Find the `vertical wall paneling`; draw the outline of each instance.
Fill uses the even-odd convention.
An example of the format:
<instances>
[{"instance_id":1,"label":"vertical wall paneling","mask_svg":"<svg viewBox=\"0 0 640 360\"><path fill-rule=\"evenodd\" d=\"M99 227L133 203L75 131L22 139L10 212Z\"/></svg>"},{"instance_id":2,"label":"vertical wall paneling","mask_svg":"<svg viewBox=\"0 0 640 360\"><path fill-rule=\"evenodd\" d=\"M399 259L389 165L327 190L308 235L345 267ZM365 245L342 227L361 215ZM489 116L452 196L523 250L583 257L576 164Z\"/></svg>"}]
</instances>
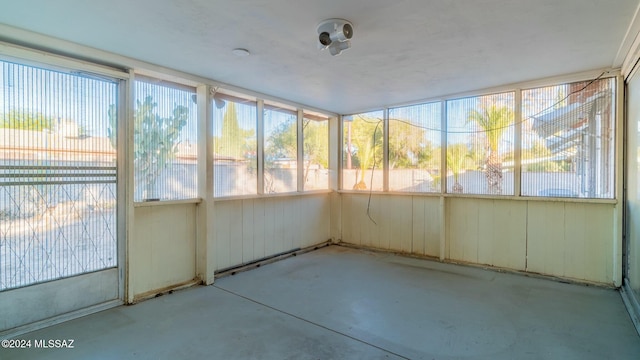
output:
<instances>
[{"instance_id":1,"label":"vertical wall paneling","mask_svg":"<svg viewBox=\"0 0 640 360\"><path fill-rule=\"evenodd\" d=\"M615 205L609 204L565 203L543 202L530 202L528 212L528 256L527 271L582 280L613 284L613 249L611 245L614 232L614 217Z\"/></svg>"},{"instance_id":2,"label":"vertical wall paneling","mask_svg":"<svg viewBox=\"0 0 640 360\"><path fill-rule=\"evenodd\" d=\"M265 239L265 255L267 256L278 252L278 245L274 242L275 226L274 222L272 220L273 214L275 210L274 203L268 199L265 199L265 229L264 233Z\"/></svg>"},{"instance_id":3,"label":"vertical wall paneling","mask_svg":"<svg viewBox=\"0 0 640 360\"><path fill-rule=\"evenodd\" d=\"M265 212L265 199L256 199L252 201L253 208L253 212L252 216L253 220L253 247L254 251L253 256L254 259L260 259L266 257L265 240L265 223L266 219Z\"/></svg>"},{"instance_id":4,"label":"vertical wall paneling","mask_svg":"<svg viewBox=\"0 0 640 360\"><path fill-rule=\"evenodd\" d=\"M478 245L479 211L478 207L481 200L476 199L458 198L448 198L446 209L447 223L447 241L449 244L449 259L475 263L478 263Z\"/></svg>"},{"instance_id":5,"label":"vertical wall paneling","mask_svg":"<svg viewBox=\"0 0 640 360\"><path fill-rule=\"evenodd\" d=\"M345 242L357 245L360 245L360 241L356 237L353 230L354 226L354 218L352 212L352 202L353 196L346 194L341 194L340 197L341 206L342 210L341 211L342 215L340 221L341 219L341 240Z\"/></svg>"},{"instance_id":6,"label":"vertical wall paneling","mask_svg":"<svg viewBox=\"0 0 640 360\"><path fill-rule=\"evenodd\" d=\"M333 192L329 195L330 197L330 228L331 226L330 236L333 241L341 241L343 236L342 233L342 203L341 205L342 197L338 192Z\"/></svg>"},{"instance_id":7,"label":"vertical wall paneling","mask_svg":"<svg viewBox=\"0 0 640 360\"><path fill-rule=\"evenodd\" d=\"M341 193L341 204L343 241L355 245L437 257L442 256L442 260L459 261L599 283L614 285L614 253L613 242L616 205L612 203L601 203L498 199L485 199L461 197L432 197L405 195L374 194L371 199L371 215L377 224L373 223L366 214L368 194Z\"/></svg>"},{"instance_id":8,"label":"vertical wall paneling","mask_svg":"<svg viewBox=\"0 0 640 360\"><path fill-rule=\"evenodd\" d=\"M216 201L216 216L214 220L214 226L216 237L217 270L241 265L280 253L321 243L330 239L330 217L331 201L328 194L231 200Z\"/></svg>"},{"instance_id":9,"label":"vertical wall paneling","mask_svg":"<svg viewBox=\"0 0 640 360\"><path fill-rule=\"evenodd\" d=\"M592 279L599 282L613 283L613 259L611 242L614 226L614 205L607 205L586 207L580 203L567 203L565 207L565 219L566 223L565 232L565 272L564 276L579 279Z\"/></svg>"},{"instance_id":10,"label":"vertical wall paneling","mask_svg":"<svg viewBox=\"0 0 640 360\"><path fill-rule=\"evenodd\" d=\"M242 262L245 263L251 261L255 259L254 248L255 233L254 232L255 227L254 214L254 201L251 199L247 199L245 200L241 200L242 204Z\"/></svg>"},{"instance_id":11,"label":"vertical wall paneling","mask_svg":"<svg viewBox=\"0 0 640 360\"><path fill-rule=\"evenodd\" d=\"M131 276L130 289L134 297L160 289L187 282L194 279L196 272L196 237L195 222L196 204L180 204L182 205L135 207L135 213L136 227L133 231L130 248L130 272Z\"/></svg>"},{"instance_id":12,"label":"vertical wall paneling","mask_svg":"<svg viewBox=\"0 0 640 360\"><path fill-rule=\"evenodd\" d=\"M440 230L438 214L439 210L439 203L437 198L430 198L415 196L387 195L371 195L370 214L375 223L367 215L368 194L342 194L343 241L357 245L401 252L435 256L439 255L439 242Z\"/></svg>"},{"instance_id":13,"label":"vertical wall paneling","mask_svg":"<svg viewBox=\"0 0 640 360\"><path fill-rule=\"evenodd\" d=\"M488 200L481 202L479 210L478 247L478 263L519 270L525 270L526 246L526 203L518 201Z\"/></svg>"},{"instance_id":14,"label":"vertical wall paneling","mask_svg":"<svg viewBox=\"0 0 640 360\"><path fill-rule=\"evenodd\" d=\"M423 223L423 247L424 255L435 257L440 257L440 236L442 227L441 220L442 216L440 210L440 198L432 197L413 197L414 202L418 201L422 205L420 206L423 210L423 216L419 217L414 212L413 217L414 221L419 221ZM414 238L416 237L414 233Z\"/></svg>"},{"instance_id":15,"label":"vertical wall paneling","mask_svg":"<svg viewBox=\"0 0 640 360\"><path fill-rule=\"evenodd\" d=\"M424 199L423 197L412 197L412 213L411 211L412 218L412 253L422 255L427 255L427 229L431 219L427 218Z\"/></svg>"},{"instance_id":16,"label":"vertical wall paneling","mask_svg":"<svg viewBox=\"0 0 640 360\"><path fill-rule=\"evenodd\" d=\"M227 225L230 231L228 240L229 244L228 248L229 250L229 257L231 264L242 263L243 255L243 210L242 201L229 203L231 217L230 215L227 219L226 227Z\"/></svg>"},{"instance_id":17,"label":"vertical wall paneling","mask_svg":"<svg viewBox=\"0 0 640 360\"><path fill-rule=\"evenodd\" d=\"M527 271L546 274L555 274L559 275L563 273L564 233L564 202L532 202L528 203L527 236Z\"/></svg>"}]
</instances>

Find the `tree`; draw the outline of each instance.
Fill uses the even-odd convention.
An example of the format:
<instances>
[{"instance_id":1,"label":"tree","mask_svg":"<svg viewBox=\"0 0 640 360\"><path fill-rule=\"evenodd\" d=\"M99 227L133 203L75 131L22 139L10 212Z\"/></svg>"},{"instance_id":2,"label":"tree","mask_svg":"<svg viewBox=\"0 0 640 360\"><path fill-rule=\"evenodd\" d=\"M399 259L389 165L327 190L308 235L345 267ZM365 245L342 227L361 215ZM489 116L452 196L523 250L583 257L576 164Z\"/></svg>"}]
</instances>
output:
<instances>
[{"instance_id":1,"label":"tree","mask_svg":"<svg viewBox=\"0 0 640 360\"><path fill-rule=\"evenodd\" d=\"M235 104L234 102L227 102L226 108L223 117L221 136L216 140L216 152L237 159L244 159L246 154L250 150L248 147L250 143L249 139L253 137L255 131L242 129L239 124Z\"/></svg>"},{"instance_id":2,"label":"tree","mask_svg":"<svg viewBox=\"0 0 640 360\"><path fill-rule=\"evenodd\" d=\"M157 104L151 96L146 96L143 101L137 100L134 112L134 147L133 151L135 172L137 179L145 183L143 199L157 199L156 190L156 182L161 173L168 167L170 161L174 159L177 152L178 141L182 128L186 125L188 117L188 107L176 104L171 115L166 117L160 116L157 111ZM112 146L116 146L117 113L115 105L111 105L108 113L110 126L108 133Z\"/></svg>"},{"instance_id":3,"label":"tree","mask_svg":"<svg viewBox=\"0 0 640 360\"><path fill-rule=\"evenodd\" d=\"M321 122L305 119L303 126L303 151L305 166L304 180L306 185L308 179L309 171L314 164L321 168L326 169L329 167L329 146L328 121Z\"/></svg>"},{"instance_id":4,"label":"tree","mask_svg":"<svg viewBox=\"0 0 640 360\"><path fill-rule=\"evenodd\" d=\"M360 168L359 177L353 188L355 190L366 190L367 186L365 180L365 174L366 170L371 169L375 166L380 167L382 162L382 146L383 142L382 123L379 119L368 119L360 117L356 117L351 123L351 154L354 164Z\"/></svg>"},{"instance_id":5,"label":"tree","mask_svg":"<svg viewBox=\"0 0 640 360\"><path fill-rule=\"evenodd\" d=\"M28 112L16 110L12 110L7 113L3 114L2 119L0 119L0 128L5 128L37 131L52 130L54 123L53 119L42 114L43 113Z\"/></svg>"},{"instance_id":6,"label":"tree","mask_svg":"<svg viewBox=\"0 0 640 360\"><path fill-rule=\"evenodd\" d=\"M495 104L483 105L479 110L472 110L469 114L467 120L475 123L482 129L486 136L486 144L487 154L485 163L486 167L487 190L489 194L501 194L503 178L502 173L502 159L499 150L499 145L501 138L509 126L513 124L514 118L512 110L505 106L498 106Z\"/></svg>"},{"instance_id":7,"label":"tree","mask_svg":"<svg viewBox=\"0 0 640 360\"><path fill-rule=\"evenodd\" d=\"M426 166L432 160L433 154L433 150L430 142L425 138L426 130L412 125L406 122L390 120L389 125L389 169L402 168L413 168Z\"/></svg>"},{"instance_id":8,"label":"tree","mask_svg":"<svg viewBox=\"0 0 640 360\"><path fill-rule=\"evenodd\" d=\"M303 126L303 151L305 168L304 175L304 180L306 184L311 167L315 165L321 168L328 168L329 147L328 138L328 129L325 122L323 123L305 119ZM264 160L268 163L275 158L297 158L297 124L295 123L282 123L277 129L272 132L267 141L269 145L265 152L272 155Z\"/></svg>"},{"instance_id":9,"label":"tree","mask_svg":"<svg viewBox=\"0 0 640 360\"><path fill-rule=\"evenodd\" d=\"M290 158L296 158L297 154L297 127L295 122L283 122L277 127L269 137L266 142L268 144L265 153L270 155L264 159L267 164L271 164L275 159Z\"/></svg>"},{"instance_id":10,"label":"tree","mask_svg":"<svg viewBox=\"0 0 640 360\"><path fill-rule=\"evenodd\" d=\"M226 107L222 124L221 135L214 138L214 145L215 153L239 160L245 159L248 153L255 151L255 130L250 130L242 129L239 124L235 103L228 101Z\"/></svg>"},{"instance_id":11,"label":"tree","mask_svg":"<svg viewBox=\"0 0 640 360\"><path fill-rule=\"evenodd\" d=\"M453 174L454 179L453 190L454 193L463 193L463 186L459 182L459 174L466 168L467 162L470 158L470 153L468 147L463 143L456 143L447 146L447 167Z\"/></svg>"}]
</instances>

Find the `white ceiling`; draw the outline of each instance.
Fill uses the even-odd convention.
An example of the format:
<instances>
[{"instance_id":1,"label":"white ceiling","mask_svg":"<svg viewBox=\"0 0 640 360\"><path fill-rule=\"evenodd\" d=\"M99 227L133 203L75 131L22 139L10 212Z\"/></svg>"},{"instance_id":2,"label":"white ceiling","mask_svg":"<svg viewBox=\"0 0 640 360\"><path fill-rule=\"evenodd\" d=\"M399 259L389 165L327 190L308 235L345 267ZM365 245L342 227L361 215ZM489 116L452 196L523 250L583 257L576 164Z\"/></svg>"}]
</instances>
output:
<instances>
[{"instance_id":1,"label":"white ceiling","mask_svg":"<svg viewBox=\"0 0 640 360\"><path fill-rule=\"evenodd\" d=\"M575 72L620 66L615 59L638 4L638 0L369 0L134 0L87 1L83 0L1 0L0 23L44 34L234 85L333 112L346 114L395 104ZM351 49L336 57L317 49L316 24L333 16L353 22L354 32ZM235 57L230 51L235 48L247 48L253 55L243 58Z\"/></svg>"}]
</instances>

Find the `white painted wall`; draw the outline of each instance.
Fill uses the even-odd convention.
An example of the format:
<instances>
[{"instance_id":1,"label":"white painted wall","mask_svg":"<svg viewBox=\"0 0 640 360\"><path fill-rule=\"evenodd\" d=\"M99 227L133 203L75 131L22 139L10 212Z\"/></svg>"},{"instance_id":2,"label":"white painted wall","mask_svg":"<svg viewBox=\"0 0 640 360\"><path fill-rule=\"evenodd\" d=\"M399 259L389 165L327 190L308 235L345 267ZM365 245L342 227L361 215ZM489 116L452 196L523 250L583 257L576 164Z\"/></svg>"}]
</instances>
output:
<instances>
[{"instance_id":1,"label":"white painted wall","mask_svg":"<svg viewBox=\"0 0 640 360\"><path fill-rule=\"evenodd\" d=\"M330 215L331 201L328 192L322 194L228 200L219 200L215 202L215 216L213 229L215 241L215 268L218 270L244 264L276 254L321 243L330 239Z\"/></svg>"},{"instance_id":2,"label":"white painted wall","mask_svg":"<svg viewBox=\"0 0 640 360\"><path fill-rule=\"evenodd\" d=\"M196 277L196 204L190 204L182 204L139 206L134 208L134 222L135 226L132 230L132 237L128 242L128 301L134 301L190 281Z\"/></svg>"},{"instance_id":3,"label":"white painted wall","mask_svg":"<svg viewBox=\"0 0 640 360\"><path fill-rule=\"evenodd\" d=\"M442 251L444 260L485 265L560 277L580 281L614 285L614 267L619 266L614 257L615 232L614 228L615 204L595 202L567 202L538 200L490 199L459 197L444 197L442 209L439 196L373 194L371 198L370 213L376 224L367 216L368 194L342 193L342 241L352 244L401 252L411 254L439 257Z\"/></svg>"},{"instance_id":4,"label":"white painted wall","mask_svg":"<svg viewBox=\"0 0 640 360\"><path fill-rule=\"evenodd\" d=\"M368 194L359 194L341 193L342 235L341 240L351 244L434 257L440 257L440 238L442 231L440 216L440 202L438 197L380 194L371 195L370 218L367 214Z\"/></svg>"}]
</instances>

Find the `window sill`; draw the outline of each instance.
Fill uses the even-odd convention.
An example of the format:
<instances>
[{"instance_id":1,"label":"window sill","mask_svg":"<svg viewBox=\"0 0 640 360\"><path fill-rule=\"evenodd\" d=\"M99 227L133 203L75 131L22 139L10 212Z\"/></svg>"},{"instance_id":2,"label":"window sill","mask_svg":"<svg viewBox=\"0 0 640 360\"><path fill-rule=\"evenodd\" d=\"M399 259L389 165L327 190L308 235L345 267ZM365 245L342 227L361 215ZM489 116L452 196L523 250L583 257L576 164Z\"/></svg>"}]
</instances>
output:
<instances>
[{"instance_id":1,"label":"window sill","mask_svg":"<svg viewBox=\"0 0 640 360\"><path fill-rule=\"evenodd\" d=\"M195 199L173 200L157 201L135 202L133 203L134 208L141 207L165 206L175 205L190 204L197 204L202 202L202 198L193 198Z\"/></svg>"},{"instance_id":2,"label":"window sill","mask_svg":"<svg viewBox=\"0 0 640 360\"><path fill-rule=\"evenodd\" d=\"M426 192L405 192L389 191L385 192L381 191L371 191L338 190L338 193L343 194L369 196L370 193L375 196L401 196L424 197L464 198L486 200L504 200L525 201L579 203L611 204L614 205L619 204L617 199L580 198L574 197L548 197L526 196L502 195L465 194L461 194Z\"/></svg>"},{"instance_id":3,"label":"window sill","mask_svg":"<svg viewBox=\"0 0 640 360\"><path fill-rule=\"evenodd\" d=\"M235 200L256 199L264 199L284 197L290 197L309 196L325 194L329 194L333 192L332 190L316 190L301 192L278 193L276 194L268 194L256 195L258 194L246 195L235 196L217 197L213 198L214 201L231 201Z\"/></svg>"}]
</instances>

